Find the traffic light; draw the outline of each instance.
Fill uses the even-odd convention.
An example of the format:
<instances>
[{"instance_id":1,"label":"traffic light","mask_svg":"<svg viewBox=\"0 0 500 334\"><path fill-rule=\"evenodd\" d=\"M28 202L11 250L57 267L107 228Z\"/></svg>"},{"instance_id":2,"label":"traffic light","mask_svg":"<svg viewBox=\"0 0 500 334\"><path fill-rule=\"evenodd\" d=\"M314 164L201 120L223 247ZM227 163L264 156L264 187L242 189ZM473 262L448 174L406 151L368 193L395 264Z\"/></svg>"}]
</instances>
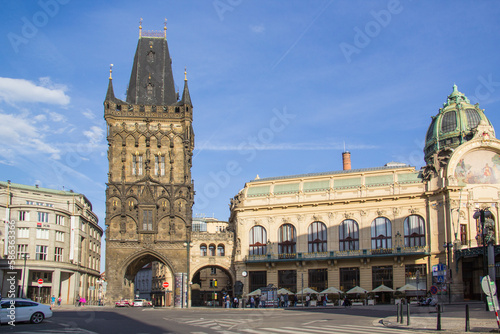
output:
<instances>
[{"instance_id":1,"label":"traffic light","mask_svg":"<svg viewBox=\"0 0 500 334\"><path fill-rule=\"evenodd\" d=\"M217 279L214 279L214 287L217 287Z\"/></svg>"}]
</instances>

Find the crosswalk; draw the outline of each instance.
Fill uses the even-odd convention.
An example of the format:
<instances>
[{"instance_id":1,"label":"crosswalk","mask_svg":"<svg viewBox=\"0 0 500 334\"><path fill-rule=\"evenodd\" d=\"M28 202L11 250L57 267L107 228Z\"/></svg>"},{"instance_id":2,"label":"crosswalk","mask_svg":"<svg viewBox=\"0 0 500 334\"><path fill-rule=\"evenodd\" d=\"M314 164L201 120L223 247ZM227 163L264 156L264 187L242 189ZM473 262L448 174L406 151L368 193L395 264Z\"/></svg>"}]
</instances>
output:
<instances>
[{"instance_id":1,"label":"crosswalk","mask_svg":"<svg viewBox=\"0 0 500 334\"><path fill-rule=\"evenodd\" d=\"M371 333L376 334L403 334L416 333L405 329L399 329L384 327L349 325L328 325L321 323L304 324L300 326L264 327L256 327L247 320L230 319L226 320L218 320L200 318L194 319L183 318L185 319L176 319L176 321L189 325L207 329L209 333L232 334L273 334L292 333L313 334L329 332L343 334ZM190 334L208 334L203 331L194 331ZM163 319L171 321L174 319L168 318Z\"/></svg>"}]
</instances>

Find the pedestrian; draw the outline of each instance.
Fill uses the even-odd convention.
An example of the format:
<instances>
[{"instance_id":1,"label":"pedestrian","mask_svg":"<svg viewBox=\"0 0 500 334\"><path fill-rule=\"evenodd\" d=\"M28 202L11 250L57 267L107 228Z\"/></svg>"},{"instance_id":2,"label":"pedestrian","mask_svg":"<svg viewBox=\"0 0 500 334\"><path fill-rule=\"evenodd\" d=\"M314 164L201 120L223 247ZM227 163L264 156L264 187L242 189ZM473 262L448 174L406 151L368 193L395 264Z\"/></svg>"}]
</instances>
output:
<instances>
[{"instance_id":1,"label":"pedestrian","mask_svg":"<svg viewBox=\"0 0 500 334\"><path fill-rule=\"evenodd\" d=\"M281 295L280 298L280 307L285 307L285 304L284 295Z\"/></svg>"},{"instance_id":2,"label":"pedestrian","mask_svg":"<svg viewBox=\"0 0 500 334\"><path fill-rule=\"evenodd\" d=\"M308 294L307 293L305 305L307 308L309 305L310 299L310 295Z\"/></svg>"},{"instance_id":3,"label":"pedestrian","mask_svg":"<svg viewBox=\"0 0 500 334\"><path fill-rule=\"evenodd\" d=\"M79 293L76 299L76 306L81 306L81 299Z\"/></svg>"},{"instance_id":4,"label":"pedestrian","mask_svg":"<svg viewBox=\"0 0 500 334\"><path fill-rule=\"evenodd\" d=\"M285 307L288 307L289 305L289 297L288 293L286 294L285 295Z\"/></svg>"},{"instance_id":5,"label":"pedestrian","mask_svg":"<svg viewBox=\"0 0 500 334\"><path fill-rule=\"evenodd\" d=\"M54 295L52 295L51 300L51 307L54 307L55 305L56 299Z\"/></svg>"},{"instance_id":6,"label":"pedestrian","mask_svg":"<svg viewBox=\"0 0 500 334\"><path fill-rule=\"evenodd\" d=\"M254 308L255 302L255 300L253 296L251 296L250 301L250 308Z\"/></svg>"},{"instance_id":7,"label":"pedestrian","mask_svg":"<svg viewBox=\"0 0 500 334\"><path fill-rule=\"evenodd\" d=\"M322 304L322 297L319 293L317 296L317 305L315 306L321 306Z\"/></svg>"},{"instance_id":8,"label":"pedestrian","mask_svg":"<svg viewBox=\"0 0 500 334\"><path fill-rule=\"evenodd\" d=\"M261 297L257 296L255 298L255 306L256 308L260 308L260 298Z\"/></svg>"},{"instance_id":9,"label":"pedestrian","mask_svg":"<svg viewBox=\"0 0 500 334\"><path fill-rule=\"evenodd\" d=\"M61 303L62 299L60 294L57 301L57 305L60 306L61 306Z\"/></svg>"},{"instance_id":10,"label":"pedestrian","mask_svg":"<svg viewBox=\"0 0 500 334\"><path fill-rule=\"evenodd\" d=\"M297 295L294 295L293 298L293 306L296 307L297 307L298 299Z\"/></svg>"}]
</instances>

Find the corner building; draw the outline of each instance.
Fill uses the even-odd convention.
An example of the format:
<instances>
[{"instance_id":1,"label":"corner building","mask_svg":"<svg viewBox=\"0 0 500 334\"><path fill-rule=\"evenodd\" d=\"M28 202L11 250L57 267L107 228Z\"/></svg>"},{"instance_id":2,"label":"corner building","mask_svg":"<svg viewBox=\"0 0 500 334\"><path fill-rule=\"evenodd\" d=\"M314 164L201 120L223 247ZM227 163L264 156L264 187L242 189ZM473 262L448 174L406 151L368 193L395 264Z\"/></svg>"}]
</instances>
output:
<instances>
[{"instance_id":1,"label":"corner building","mask_svg":"<svg viewBox=\"0 0 500 334\"><path fill-rule=\"evenodd\" d=\"M12 282L8 281L11 276L15 276L15 297L25 297L48 304L52 295L61 298L62 304L73 304L78 296L83 297L90 302L96 302L99 298L99 287L102 230L98 224L98 219L89 200L82 194L14 183L8 182L0 182L0 217L5 223L5 228L0 229L0 294L7 298ZM11 270L8 262L9 256L15 258L15 268ZM44 280L41 286L36 282L40 279Z\"/></svg>"},{"instance_id":2,"label":"corner building","mask_svg":"<svg viewBox=\"0 0 500 334\"><path fill-rule=\"evenodd\" d=\"M109 171L106 193L106 251L107 299L112 302L124 297L129 298L134 295L134 278L139 270L147 263L158 261L167 267L175 282L171 282L175 295L175 306L182 306L187 304L187 276L189 272L189 251L192 211L194 191L191 176L192 153L194 146L194 135L192 125L193 109L185 76L184 87L180 100L175 90L165 26L164 32L142 31L141 25L126 101L115 98L110 70L108 89L104 103L104 115L107 125Z\"/></svg>"},{"instance_id":3,"label":"corner building","mask_svg":"<svg viewBox=\"0 0 500 334\"><path fill-rule=\"evenodd\" d=\"M480 278L483 274L483 252L480 222L473 218L475 211L488 208L492 215L494 231L498 230L498 209L500 189L500 141L496 139L493 127L478 104L474 105L454 86L444 105L433 118L427 134L424 151L426 166L419 170L403 164L389 163L382 167L350 169L350 152L343 152L344 170L331 172L263 178L249 181L231 202L230 225L235 227L236 247L234 260L235 276L243 280L245 294L269 284L296 292L309 286L319 292L329 287L334 287L345 292L357 285L368 292L382 285L395 290L409 283L424 294L435 284L442 300L480 299ZM379 302L387 302L390 297L379 294Z\"/></svg>"}]
</instances>

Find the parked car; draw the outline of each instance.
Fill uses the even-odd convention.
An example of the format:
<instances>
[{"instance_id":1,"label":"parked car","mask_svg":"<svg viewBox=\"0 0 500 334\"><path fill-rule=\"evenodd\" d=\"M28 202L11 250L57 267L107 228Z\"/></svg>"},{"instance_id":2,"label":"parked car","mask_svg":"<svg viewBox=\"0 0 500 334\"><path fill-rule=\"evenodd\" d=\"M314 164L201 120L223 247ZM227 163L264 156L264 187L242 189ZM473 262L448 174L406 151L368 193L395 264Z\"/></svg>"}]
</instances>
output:
<instances>
[{"instance_id":1,"label":"parked car","mask_svg":"<svg viewBox=\"0 0 500 334\"><path fill-rule=\"evenodd\" d=\"M29 321L35 324L41 323L46 318L50 318L53 314L51 306L43 304L27 299L2 299L0 302L0 323L8 323L12 321L17 322L24 322Z\"/></svg>"},{"instance_id":2,"label":"parked car","mask_svg":"<svg viewBox=\"0 0 500 334\"><path fill-rule=\"evenodd\" d=\"M141 307L145 306L144 303L145 300L143 299L135 299L133 302L133 306L136 307Z\"/></svg>"},{"instance_id":3,"label":"parked car","mask_svg":"<svg viewBox=\"0 0 500 334\"><path fill-rule=\"evenodd\" d=\"M144 306L149 307L153 307L153 305L152 301L146 300L144 302Z\"/></svg>"},{"instance_id":4,"label":"parked car","mask_svg":"<svg viewBox=\"0 0 500 334\"><path fill-rule=\"evenodd\" d=\"M115 304L115 307L127 307L134 305L133 304L132 302L132 305L131 304L127 299L123 299L119 301L118 300Z\"/></svg>"}]
</instances>

